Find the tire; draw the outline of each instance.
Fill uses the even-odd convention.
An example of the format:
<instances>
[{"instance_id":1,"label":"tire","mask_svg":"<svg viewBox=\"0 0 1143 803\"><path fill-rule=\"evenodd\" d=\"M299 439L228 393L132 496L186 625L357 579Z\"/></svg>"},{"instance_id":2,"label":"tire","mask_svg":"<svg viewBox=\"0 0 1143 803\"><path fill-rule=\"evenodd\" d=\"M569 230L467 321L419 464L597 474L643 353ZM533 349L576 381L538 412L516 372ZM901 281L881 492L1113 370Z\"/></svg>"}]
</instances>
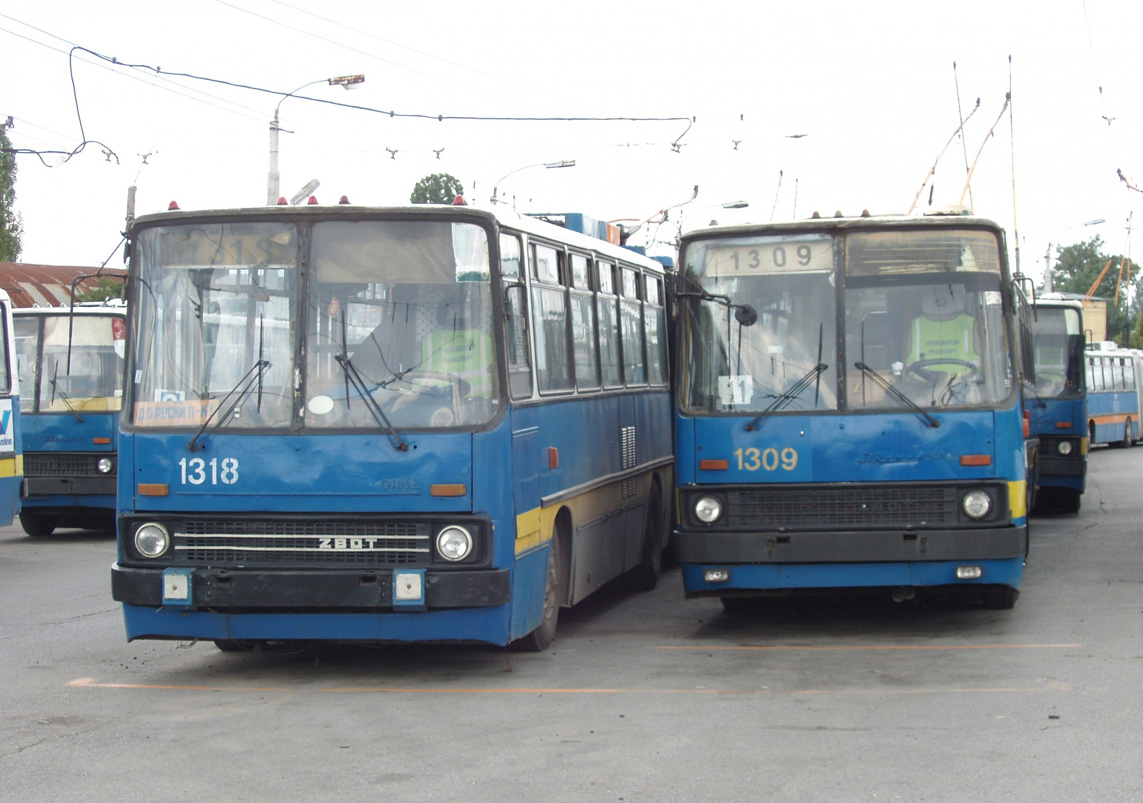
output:
<instances>
[{"instance_id":1,"label":"tire","mask_svg":"<svg viewBox=\"0 0 1143 803\"><path fill-rule=\"evenodd\" d=\"M1019 594L1017 590L1008 586L995 586L985 590L982 594L984 607L991 610L1009 610L1014 608L1016 600Z\"/></svg>"},{"instance_id":2,"label":"tire","mask_svg":"<svg viewBox=\"0 0 1143 803\"><path fill-rule=\"evenodd\" d=\"M514 650L524 652L544 652L554 640L559 616L559 579L561 573L558 529L552 536L543 602L543 617L540 624L532 631L510 645Z\"/></svg>"},{"instance_id":3,"label":"tire","mask_svg":"<svg viewBox=\"0 0 1143 803\"><path fill-rule=\"evenodd\" d=\"M254 643L246 640L215 640L214 643L217 649L223 652L251 652L254 648Z\"/></svg>"},{"instance_id":4,"label":"tire","mask_svg":"<svg viewBox=\"0 0 1143 803\"><path fill-rule=\"evenodd\" d=\"M1057 508L1061 513L1070 514L1078 514L1081 508L1082 498L1080 491L1073 489L1059 489L1056 494Z\"/></svg>"},{"instance_id":5,"label":"tire","mask_svg":"<svg viewBox=\"0 0 1143 803\"><path fill-rule=\"evenodd\" d=\"M646 592L653 590L656 586L662 570L663 544L662 510L660 494L657 488L651 494L644 529L641 562L631 573L631 586L633 590Z\"/></svg>"},{"instance_id":6,"label":"tire","mask_svg":"<svg viewBox=\"0 0 1143 803\"><path fill-rule=\"evenodd\" d=\"M26 512L20 512L19 519L22 527L27 535L35 537L49 536L55 531L57 522L56 516L49 514Z\"/></svg>"},{"instance_id":7,"label":"tire","mask_svg":"<svg viewBox=\"0 0 1143 803\"><path fill-rule=\"evenodd\" d=\"M1133 444L1132 423L1129 418L1125 423L1123 438L1114 444L1119 448L1125 448L1129 447Z\"/></svg>"}]
</instances>

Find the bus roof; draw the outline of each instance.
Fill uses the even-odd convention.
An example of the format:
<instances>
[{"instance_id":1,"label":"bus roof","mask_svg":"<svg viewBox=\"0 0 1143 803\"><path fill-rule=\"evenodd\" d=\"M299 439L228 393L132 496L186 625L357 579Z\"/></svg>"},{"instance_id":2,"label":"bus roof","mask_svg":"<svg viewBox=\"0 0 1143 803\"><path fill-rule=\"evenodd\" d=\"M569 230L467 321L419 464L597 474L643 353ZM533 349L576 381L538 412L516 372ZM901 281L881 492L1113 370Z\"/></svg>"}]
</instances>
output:
<instances>
[{"instance_id":1,"label":"bus roof","mask_svg":"<svg viewBox=\"0 0 1143 803\"><path fill-rule=\"evenodd\" d=\"M507 228L533 236L564 243L570 247L591 250L614 259L636 264L660 273L665 269L663 263L637 251L536 218L509 210L475 208L467 205L447 205L425 204L385 207L372 207L341 204L330 206L310 204L302 206L279 206L185 211L177 209L140 216L133 221L129 233L133 236L137 229L222 219L255 222L282 220L381 220L414 217L425 219L442 218Z\"/></svg>"},{"instance_id":2,"label":"bus roof","mask_svg":"<svg viewBox=\"0 0 1143 803\"><path fill-rule=\"evenodd\" d=\"M862 215L857 217L818 217L781 222L740 223L710 226L689 230L683 234L683 240L702 239L718 236L757 235L808 232L833 232L845 230L855 230L887 228L968 228L985 229L1003 235L1005 231L996 222L989 219L965 215L943 215L911 216L899 215L871 216Z\"/></svg>"}]
</instances>

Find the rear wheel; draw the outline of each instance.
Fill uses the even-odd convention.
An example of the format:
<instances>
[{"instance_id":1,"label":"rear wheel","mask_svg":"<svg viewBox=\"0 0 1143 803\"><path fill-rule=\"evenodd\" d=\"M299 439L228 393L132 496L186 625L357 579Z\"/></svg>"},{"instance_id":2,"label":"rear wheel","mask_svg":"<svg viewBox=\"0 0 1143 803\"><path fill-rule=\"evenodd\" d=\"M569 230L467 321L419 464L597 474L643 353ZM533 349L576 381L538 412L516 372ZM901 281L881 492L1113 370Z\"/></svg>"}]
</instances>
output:
<instances>
[{"instance_id":1,"label":"rear wheel","mask_svg":"<svg viewBox=\"0 0 1143 803\"><path fill-rule=\"evenodd\" d=\"M51 535L56 528L57 521L56 516L50 514L27 512L21 512L19 515L20 522L27 535L38 537Z\"/></svg>"},{"instance_id":2,"label":"rear wheel","mask_svg":"<svg viewBox=\"0 0 1143 803\"><path fill-rule=\"evenodd\" d=\"M644 528L641 563L632 572L631 588L640 591L649 591L654 589L661 574L663 549L662 510L660 495L657 487L651 495Z\"/></svg>"},{"instance_id":3,"label":"rear wheel","mask_svg":"<svg viewBox=\"0 0 1143 803\"><path fill-rule=\"evenodd\" d=\"M524 652L541 652L547 649L554 639L559 616L559 588L560 566L559 539L557 530L552 536L545 586L543 605L543 617L540 624L531 632L511 644L512 648Z\"/></svg>"}]
</instances>

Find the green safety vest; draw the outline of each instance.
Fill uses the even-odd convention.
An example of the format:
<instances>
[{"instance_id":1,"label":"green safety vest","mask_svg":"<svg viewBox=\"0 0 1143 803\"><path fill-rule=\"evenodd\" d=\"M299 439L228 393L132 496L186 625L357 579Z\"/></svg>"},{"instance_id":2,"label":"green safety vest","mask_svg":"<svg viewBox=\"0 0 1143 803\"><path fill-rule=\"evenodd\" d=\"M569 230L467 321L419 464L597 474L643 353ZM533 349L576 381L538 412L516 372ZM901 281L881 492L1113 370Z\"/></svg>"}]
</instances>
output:
<instances>
[{"instance_id":1,"label":"green safety vest","mask_svg":"<svg viewBox=\"0 0 1143 803\"><path fill-rule=\"evenodd\" d=\"M914 320L911 327L911 348L908 358L909 363L925 360L937 360L938 362L928 366L928 370L952 374L964 372L965 366L954 363L942 365L939 361L943 359L958 360L971 363L978 363L979 357L973 346L976 318L963 313L953 319L941 321L920 317Z\"/></svg>"}]
</instances>

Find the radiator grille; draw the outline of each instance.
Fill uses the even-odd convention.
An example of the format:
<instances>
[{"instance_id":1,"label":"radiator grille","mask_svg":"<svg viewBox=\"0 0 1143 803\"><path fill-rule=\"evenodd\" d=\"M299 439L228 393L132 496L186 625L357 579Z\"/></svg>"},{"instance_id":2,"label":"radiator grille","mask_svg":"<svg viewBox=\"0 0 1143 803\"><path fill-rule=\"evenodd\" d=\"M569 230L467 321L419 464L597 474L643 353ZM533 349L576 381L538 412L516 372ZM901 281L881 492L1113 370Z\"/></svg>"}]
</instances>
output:
<instances>
[{"instance_id":1,"label":"radiator grille","mask_svg":"<svg viewBox=\"0 0 1143 803\"><path fill-rule=\"evenodd\" d=\"M764 489L736 490L729 493L727 526L737 529L789 529L834 528L859 529L864 528L938 526L954 524L958 519L958 491L952 487L896 486L897 487L807 488L771 487Z\"/></svg>"},{"instance_id":2,"label":"radiator grille","mask_svg":"<svg viewBox=\"0 0 1143 803\"><path fill-rule=\"evenodd\" d=\"M188 521L174 533L175 549L180 561L193 566L239 566L262 565L383 567L393 566L426 565L430 562L430 529L428 523L348 521L271 521L263 520L221 521Z\"/></svg>"},{"instance_id":3,"label":"radiator grille","mask_svg":"<svg viewBox=\"0 0 1143 803\"><path fill-rule=\"evenodd\" d=\"M98 472L97 463L100 458L111 456L111 453L25 452L24 457L24 475L28 477L47 477L56 476L67 477L90 476L109 476Z\"/></svg>"}]
</instances>

